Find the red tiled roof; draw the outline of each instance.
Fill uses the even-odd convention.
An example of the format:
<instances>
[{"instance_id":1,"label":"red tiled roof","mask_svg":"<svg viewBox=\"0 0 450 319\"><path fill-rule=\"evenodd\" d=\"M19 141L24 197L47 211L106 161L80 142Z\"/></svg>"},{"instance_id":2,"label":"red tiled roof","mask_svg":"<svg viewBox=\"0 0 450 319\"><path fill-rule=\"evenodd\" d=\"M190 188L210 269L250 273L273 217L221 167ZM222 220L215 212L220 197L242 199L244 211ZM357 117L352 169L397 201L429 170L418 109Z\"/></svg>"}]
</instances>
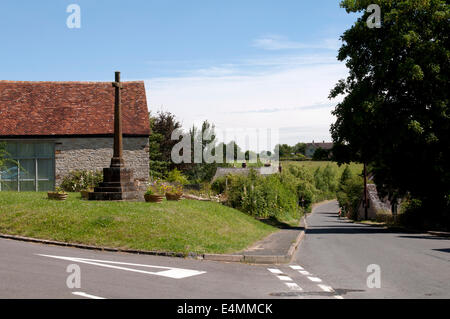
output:
<instances>
[{"instance_id":1,"label":"red tiled roof","mask_svg":"<svg viewBox=\"0 0 450 319\"><path fill-rule=\"evenodd\" d=\"M109 135L114 133L114 101L115 97L114 88L110 82L28 82L0 81L0 136L43 136L66 135ZM147 105L144 82L123 82L122 99L123 135L149 135L150 131Z\"/></svg>"}]
</instances>

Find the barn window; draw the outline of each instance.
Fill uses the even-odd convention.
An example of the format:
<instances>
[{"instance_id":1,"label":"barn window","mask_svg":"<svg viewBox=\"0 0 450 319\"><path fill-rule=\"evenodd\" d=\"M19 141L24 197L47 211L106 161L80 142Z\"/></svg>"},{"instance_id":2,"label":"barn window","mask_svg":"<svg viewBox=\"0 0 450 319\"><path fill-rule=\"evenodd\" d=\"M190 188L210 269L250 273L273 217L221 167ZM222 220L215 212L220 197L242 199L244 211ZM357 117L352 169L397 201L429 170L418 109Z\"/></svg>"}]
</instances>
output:
<instances>
[{"instance_id":1,"label":"barn window","mask_svg":"<svg viewBox=\"0 0 450 319\"><path fill-rule=\"evenodd\" d=\"M54 175L54 143L44 142L12 142L8 141L6 144L6 150L9 155L10 161L7 161L5 167L0 168L0 191L46 191L53 190L55 180Z\"/></svg>"}]
</instances>

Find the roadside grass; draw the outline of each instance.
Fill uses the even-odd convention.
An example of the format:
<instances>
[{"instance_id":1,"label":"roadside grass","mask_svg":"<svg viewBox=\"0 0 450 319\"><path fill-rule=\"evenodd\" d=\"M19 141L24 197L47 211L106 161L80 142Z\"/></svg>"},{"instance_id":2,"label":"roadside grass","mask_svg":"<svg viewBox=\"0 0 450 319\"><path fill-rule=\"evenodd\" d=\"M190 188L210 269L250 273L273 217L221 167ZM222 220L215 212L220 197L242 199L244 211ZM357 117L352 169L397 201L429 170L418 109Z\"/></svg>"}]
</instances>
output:
<instances>
[{"instance_id":1,"label":"roadside grass","mask_svg":"<svg viewBox=\"0 0 450 319\"><path fill-rule=\"evenodd\" d=\"M0 192L0 233L67 242L127 249L134 249L186 253L190 252L201 253L229 253L242 250L278 229L257 220L239 211L217 203L186 200L157 204L141 202L96 202L81 200L79 193L70 193L66 201L48 201L46 193L34 193Z\"/></svg>"}]
</instances>

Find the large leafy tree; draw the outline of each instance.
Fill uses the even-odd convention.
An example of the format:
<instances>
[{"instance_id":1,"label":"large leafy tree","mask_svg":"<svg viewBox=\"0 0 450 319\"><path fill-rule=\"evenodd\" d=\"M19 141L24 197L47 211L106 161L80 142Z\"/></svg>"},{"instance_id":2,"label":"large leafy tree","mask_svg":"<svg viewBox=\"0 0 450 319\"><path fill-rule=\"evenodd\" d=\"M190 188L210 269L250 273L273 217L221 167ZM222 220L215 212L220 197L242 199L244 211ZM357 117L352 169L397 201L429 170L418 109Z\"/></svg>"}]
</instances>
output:
<instances>
[{"instance_id":1,"label":"large leafy tree","mask_svg":"<svg viewBox=\"0 0 450 319\"><path fill-rule=\"evenodd\" d=\"M442 0L343 0L340 5L349 13L362 13L361 17L342 36L343 44L339 52L338 59L345 62L349 70L348 78L340 81L332 91L330 98L345 95L343 102L339 103L334 112L337 119L330 129L335 145L333 152L339 163L355 160L370 164L376 183L391 195L402 196L408 193L413 197L422 200L426 207L434 207L428 213L448 217L450 193L450 148L449 69L450 60L449 25L450 11L448 3ZM382 19L381 28L369 28L366 22L371 12L366 12L366 8L373 2L381 7Z\"/></svg>"}]
</instances>

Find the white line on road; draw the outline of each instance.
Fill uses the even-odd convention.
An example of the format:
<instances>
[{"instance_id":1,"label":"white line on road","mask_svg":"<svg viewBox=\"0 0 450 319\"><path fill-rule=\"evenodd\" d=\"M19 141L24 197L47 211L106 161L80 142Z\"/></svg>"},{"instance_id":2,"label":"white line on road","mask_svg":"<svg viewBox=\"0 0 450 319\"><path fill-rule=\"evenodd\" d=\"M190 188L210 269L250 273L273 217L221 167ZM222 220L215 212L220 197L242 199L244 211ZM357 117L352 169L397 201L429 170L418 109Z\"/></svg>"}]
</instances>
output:
<instances>
[{"instance_id":1,"label":"white line on road","mask_svg":"<svg viewBox=\"0 0 450 319\"><path fill-rule=\"evenodd\" d=\"M332 287L325 285L321 285L323 284L319 285L318 285L323 291L328 292L332 292L334 291Z\"/></svg>"},{"instance_id":2,"label":"white line on road","mask_svg":"<svg viewBox=\"0 0 450 319\"><path fill-rule=\"evenodd\" d=\"M302 270L304 269L300 266L296 265L294 265L290 266L291 269L296 270Z\"/></svg>"},{"instance_id":3,"label":"white line on road","mask_svg":"<svg viewBox=\"0 0 450 319\"><path fill-rule=\"evenodd\" d=\"M314 282L322 282L322 280L321 279L316 277L308 276L308 279Z\"/></svg>"},{"instance_id":4,"label":"white line on road","mask_svg":"<svg viewBox=\"0 0 450 319\"><path fill-rule=\"evenodd\" d=\"M279 275L277 276L280 280L285 281L293 281L291 278L285 275Z\"/></svg>"},{"instance_id":5,"label":"white line on road","mask_svg":"<svg viewBox=\"0 0 450 319\"><path fill-rule=\"evenodd\" d=\"M72 292L73 295L79 296L92 299L107 299L105 298L96 296L84 293L85 292Z\"/></svg>"},{"instance_id":6,"label":"white line on road","mask_svg":"<svg viewBox=\"0 0 450 319\"><path fill-rule=\"evenodd\" d=\"M312 275L307 271L302 270L304 271L299 271L300 274L307 276Z\"/></svg>"},{"instance_id":7,"label":"white line on road","mask_svg":"<svg viewBox=\"0 0 450 319\"><path fill-rule=\"evenodd\" d=\"M282 274L282 271L278 269L268 268L269 271L274 274Z\"/></svg>"},{"instance_id":8,"label":"white line on road","mask_svg":"<svg viewBox=\"0 0 450 319\"><path fill-rule=\"evenodd\" d=\"M286 286L292 290L297 291L301 291L303 290L300 286L295 283L288 283L290 282L284 284L288 285Z\"/></svg>"},{"instance_id":9,"label":"white line on road","mask_svg":"<svg viewBox=\"0 0 450 319\"><path fill-rule=\"evenodd\" d=\"M200 271L185 269L170 267L139 264L120 262L101 260L88 259L75 257L67 257L46 255L38 254L40 256L52 258L65 260L77 263L81 263L93 265L108 268L140 273L161 276L167 277L175 279L181 279L206 273L205 271ZM150 268L165 269L162 271L152 272L131 268L109 265L110 264L125 265Z\"/></svg>"}]
</instances>

